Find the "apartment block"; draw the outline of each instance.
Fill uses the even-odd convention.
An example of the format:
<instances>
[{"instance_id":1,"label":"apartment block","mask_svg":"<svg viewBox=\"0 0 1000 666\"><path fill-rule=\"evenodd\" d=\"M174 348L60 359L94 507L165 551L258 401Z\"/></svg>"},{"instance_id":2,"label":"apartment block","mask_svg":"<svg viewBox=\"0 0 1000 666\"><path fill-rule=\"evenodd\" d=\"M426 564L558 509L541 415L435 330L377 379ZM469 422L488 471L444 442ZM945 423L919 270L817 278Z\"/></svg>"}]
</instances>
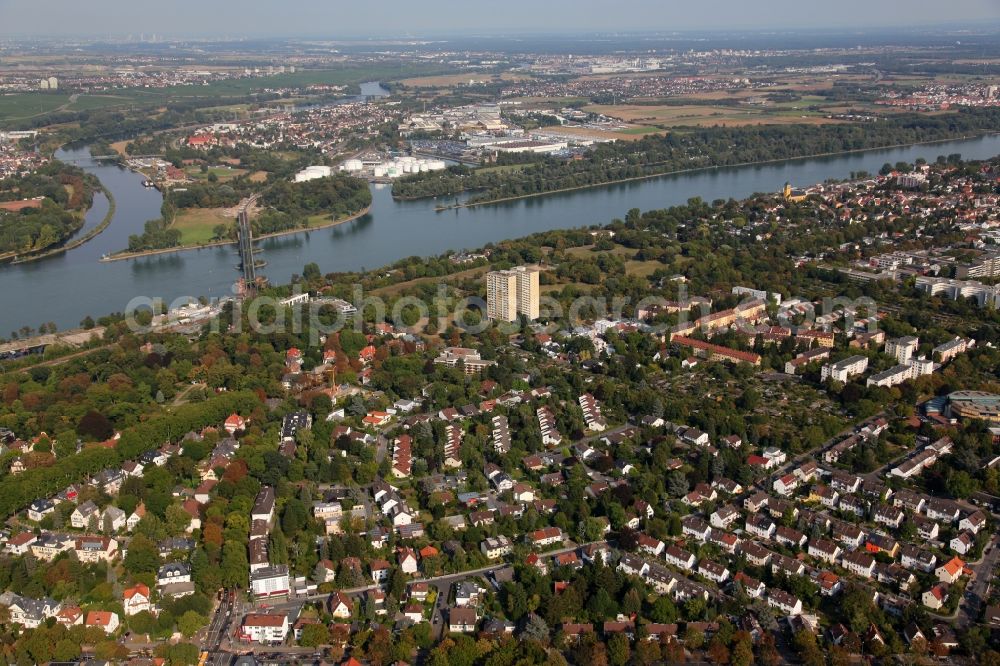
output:
<instances>
[{"instance_id":1,"label":"apartment block","mask_svg":"<svg viewBox=\"0 0 1000 666\"><path fill-rule=\"evenodd\" d=\"M493 271L486 274L487 296L487 318L498 321L516 321L519 315L523 315L529 320L536 320L539 315L539 268L520 266L509 270Z\"/></svg>"}]
</instances>

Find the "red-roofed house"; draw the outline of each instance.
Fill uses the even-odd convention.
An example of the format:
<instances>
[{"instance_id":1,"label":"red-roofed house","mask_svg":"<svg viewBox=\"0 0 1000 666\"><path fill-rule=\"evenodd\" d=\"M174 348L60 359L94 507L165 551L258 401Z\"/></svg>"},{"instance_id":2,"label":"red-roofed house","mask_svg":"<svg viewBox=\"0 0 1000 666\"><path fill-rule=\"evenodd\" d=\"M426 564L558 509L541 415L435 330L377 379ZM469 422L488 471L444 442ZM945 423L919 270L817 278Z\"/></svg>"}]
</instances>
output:
<instances>
[{"instance_id":1,"label":"red-roofed house","mask_svg":"<svg viewBox=\"0 0 1000 666\"><path fill-rule=\"evenodd\" d=\"M238 414L234 413L229 416L225 421L224 426L225 430L230 434L232 434L239 430L245 429L246 425L246 420Z\"/></svg>"},{"instance_id":2,"label":"red-roofed house","mask_svg":"<svg viewBox=\"0 0 1000 666\"><path fill-rule=\"evenodd\" d=\"M85 627L96 627L102 629L107 634L112 634L120 627L120 621L119 617L116 613L108 611L90 611L86 614L84 623Z\"/></svg>"},{"instance_id":3,"label":"red-roofed house","mask_svg":"<svg viewBox=\"0 0 1000 666\"><path fill-rule=\"evenodd\" d=\"M132 587L125 589L123 593L123 600L124 612L126 616L134 615L141 612L150 610L150 590L144 583L138 583Z\"/></svg>"}]
</instances>

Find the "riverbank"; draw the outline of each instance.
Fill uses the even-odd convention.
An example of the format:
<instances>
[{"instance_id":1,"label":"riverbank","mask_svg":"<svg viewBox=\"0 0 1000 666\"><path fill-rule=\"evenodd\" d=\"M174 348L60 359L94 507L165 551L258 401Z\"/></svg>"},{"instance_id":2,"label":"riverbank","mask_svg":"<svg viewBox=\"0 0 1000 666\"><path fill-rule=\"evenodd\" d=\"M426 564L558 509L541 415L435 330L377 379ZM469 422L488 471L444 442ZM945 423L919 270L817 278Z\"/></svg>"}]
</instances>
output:
<instances>
[{"instance_id":1,"label":"riverbank","mask_svg":"<svg viewBox=\"0 0 1000 666\"><path fill-rule=\"evenodd\" d=\"M444 206L436 206L435 211L444 211L465 208L473 208L511 202L557 194L566 193L632 182L644 181L671 176L690 174L733 168L741 168L790 162L801 160L843 156L854 154L938 144L976 139L1000 134L1000 132L990 131L982 133L916 143L903 143L871 148L864 148L771 159L725 165L717 165L677 170L577 186L502 198L480 201L462 202ZM437 197L433 196L421 197L397 197L393 195L394 199L401 201L415 201ZM437 195L441 196L459 196L457 195Z\"/></svg>"},{"instance_id":2,"label":"riverbank","mask_svg":"<svg viewBox=\"0 0 1000 666\"><path fill-rule=\"evenodd\" d=\"M40 260L63 253L67 252L81 246L94 238L105 230L110 224L116 211L116 202L112 193L105 188L101 188L107 198L109 203L108 211L100 223L81 237L62 246L43 251L37 254L25 257L19 257L10 263L16 265Z\"/></svg>"},{"instance_id":3,"label":"riverbank","mask_svg":"<svg viewBox=\"0 0 1000 666\"><path fill-rule=\"evenodd\" d=\"M121 252L101 257L100 262L105 263L142 258L143 257L232 245L237 245L237 240L223 240L200 244L148 250L137 252ZM329 228L355 220L368 214L371 209L371 204L360 211L349 216L318 225L275 232L254 237L253 241L257 241Z\"/></svg>"}]
</instances>

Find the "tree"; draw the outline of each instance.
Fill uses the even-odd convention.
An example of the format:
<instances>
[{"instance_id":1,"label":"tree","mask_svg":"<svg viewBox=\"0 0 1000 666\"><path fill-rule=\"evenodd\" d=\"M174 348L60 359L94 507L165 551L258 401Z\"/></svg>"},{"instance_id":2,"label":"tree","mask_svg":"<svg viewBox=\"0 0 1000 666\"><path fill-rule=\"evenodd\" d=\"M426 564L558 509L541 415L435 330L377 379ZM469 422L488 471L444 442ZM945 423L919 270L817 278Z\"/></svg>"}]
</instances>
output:
<instances>
[{"instance_id":1,"label":"tree","mask_svg":"<svg viewBox=\"0 0 1000 666\"><path fill-rule=\"evenodd\" d=\"M202 627L208 622L207 618L192 610L188 610L177 621L178 630L187 638L191 638Z\"/></svg>"},{"instance_id":2,"label":"tree","mask_svg":"<svg viewBox=\"0 0 1000 666\"><path fill-rule=\"evenodd\" d=\"M144 573L152 573L158 570L160 560L157 546L147 537L138 533L129 543L127 554L123 562L124 569L133 576Z\"/></svg>"},{"instance_id":3,"label":"tree","mask_svg":"<svg viewBox=\"0 0 1000 666\"><path fill-rule=\"evenodd\" d=\"M297 498L291 498L286 504L282 516L282 521L281 526L284 533L290 537L296 534L306 526L308 519L308 513L303 503Z\"/></svg>"},{"instance_id":4,"label":"tree","mask_svg":"<svg viewBox=\"0 0 1000 666\"><path fill-rule=\"evenodd\" d=\"M223 547L223 555L220 567L224 587L243 587L249 575L249 564L246 549L242 542L232 540L225 543Z\"/></svg>"},{"instance_id":5,"label":"tree","mask_svg":"<svg viewBox=\"0 0 1000 666\"><path fill-rule=\"evenodd\" d=\"M531 640L543 643L547 641L549 637L549 628L544 619L535 613L530 613L527 617L524 628L522 632L522 638L526 640Z\"/></svg>"},{"instance_id":6,"label":"tree","mask_svg":"<svg viewBox=\"0 0 1000 666\"><path fill-rule=\"evenodd\" d=\"M636 588L631 588L624 596L621 607L622 612L627 615L635 615L641 610L642 602L641 596Z\"/></svg>"},{"instance_id":7,"label":"tree","mask_svg":"<svg viewBox=\"0 0 1000 666\"><path fill-rule=\"evenodd\" d=\"M689 487L688 481L684 474L677 469L668 475L667 480L667 491L672 497L679 498L687 494Z\"/></svg>"},{"instance_id":8,"label":"tree","mask_svg":"<svg viewBox=\"0 0 1000 666\"><path fill-rule=\"evenodd\" d=\"M190 643L180 643L172 645L168 644L162 646L162 652L159 656L165 657L170 666L190 666L198 663L199 655L199 647Z\"/></svg>"},{"instance_id":9,"label":"tree","mask_svg":"<svg viewBox=\"0 0 1000 666\"><path fill-rule=\"evenodd\" d=\"M729 651L717 635L710 643L708 647L708 655L711 661L717 664L725 664L729 662L730 656Z\"/></svg>"},{"instance_id":10,"label":"tree","mask_svg":"<svg viewBox=\"0 0 1000 666\"><path fill-rule=\"evenodd\" d=\"M300 641L300 645L307 647L317 647L327 643L329 635L327 628L323 624L317 623L310 623L303 627Z\"/></svg>"},{"instance_id":11,"label":"tree","mask_svg":"<svg viewBox=\"0 0 1000 666\"><path fill-rule=\"evenodd\" d=\"M672 600L666 596L658 596L649 612L649 617L657 623L668 624L676 622L678 615L677 610Z\"/></svg>"},{"instance_id":12,"label":"tree","mask_svg":"<svg viewBox=\"0 0 1000 666\"><path fill-rule=\"evenodd\" d=\"M310 282L318 280L323 276L317 263L313 262L310 262L304 265L302 276L305 280Z\"/></svg>"},{"instance_id":13,"label":"tree","mask_svg":"<svg viewBox=\"0 0 1000 666\"><path fill-rule=\"evenodd\" d=\"M629 661L631 654L630 646L627 637L622 633L616 633L607 641L607 653L608 661L611 666L625 666Z\"/></svg>"},{"instance_id":14,"label":"tree","mask_svg":"<svg viewBox=\"0 0 1000 666\"><path fill-rule=\"evenodd\" d=\"M81 437L88 438L94 441L105 441L111 438L114 434L114 429L110 421L104 415L96 411L92 410L83 415L77 425L76 431Z\"/></svg>"},{"instance_id":15,"label":"tree","mask_svg":"<svg viewBox=\"0 0 1000 666\"><path fill-rule=\"evenodd\" d=\"M734 643L730 657L733 666L751 666L754 662L754 656L751 642L743 640Z\"/></svg>"}]
</instances>

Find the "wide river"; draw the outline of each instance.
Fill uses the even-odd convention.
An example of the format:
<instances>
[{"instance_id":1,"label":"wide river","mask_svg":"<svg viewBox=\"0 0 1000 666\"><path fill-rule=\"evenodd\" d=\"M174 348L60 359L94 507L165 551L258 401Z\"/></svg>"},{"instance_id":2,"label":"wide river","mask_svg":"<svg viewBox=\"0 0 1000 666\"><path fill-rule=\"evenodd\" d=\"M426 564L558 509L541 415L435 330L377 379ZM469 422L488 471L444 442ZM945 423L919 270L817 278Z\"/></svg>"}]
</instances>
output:
<instances>
[{"instance_id":1,"label":"wide river","mask_svg":"<svg viewBox=\"0 0 1000 666\"><path fill-rule=\"evenodd\" d=\"M334 227L265 240L260 243L267 265L262 271L274 284L286 283L309 262L316 262L323 272L373 269L410 255L427 256L450 250L474 249L490 242L524 236L538 231L606 223L633 207L645 210L672 206L696 196L709 201L719 198L742 198L756 192L777 191L787 181L803 186L834 178L847 178L853 170L875 172L884 164L957 153L968 159L984 159L1000 154L1000 134L977 139L864 152L831 157L795 160L765 165L707 170L480 207L435 212L436 201L394 202L388 186L374 186L372 211L360 219ZM168 303L180 296L229 296L237 276L235 246L177 252L126 261L99 263L100 256L125 248L129 234L140 233L145 221L159 216L160 193L141 187L142 177L120 167L92 162L84 149L64 153L62 157L75 160L97 176L116 198L117 210L111 225L93 240L65 254L33 263L0 266L0 337L24 325L35 327L50 320L63 329L77 326L84 317L123 311L134 296L160 297ZM107 211L107 199L97 196L86 226L96 224Z\"/></svg>"}]
</instances>

